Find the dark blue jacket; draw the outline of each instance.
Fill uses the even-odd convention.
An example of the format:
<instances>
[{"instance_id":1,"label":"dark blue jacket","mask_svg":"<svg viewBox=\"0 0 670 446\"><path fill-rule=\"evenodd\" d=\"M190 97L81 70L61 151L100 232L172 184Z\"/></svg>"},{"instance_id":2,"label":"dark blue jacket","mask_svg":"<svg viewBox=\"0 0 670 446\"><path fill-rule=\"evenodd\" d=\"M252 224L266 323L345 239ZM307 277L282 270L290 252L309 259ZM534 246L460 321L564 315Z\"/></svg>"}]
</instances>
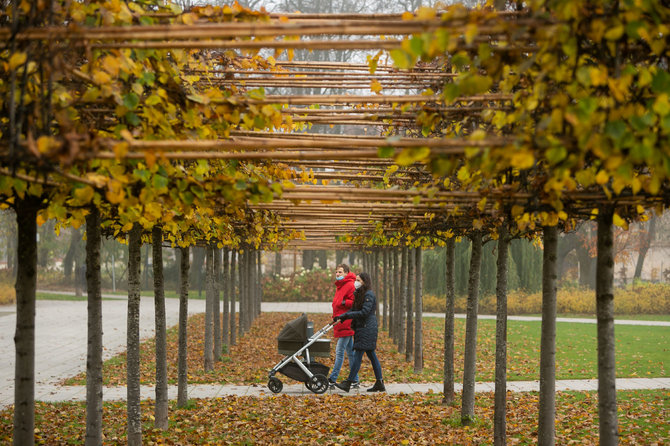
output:
<instances>
[{"instance_id":1,"label":"dark blue jacket","mask_svg":"<svg viewBox=\"0 0 670 446\"><path fill-rule=\"evenodd\" d=\"M368 290L365 295L363 304L361 310L351 310L339 316L345 319L352 319L352 324L351 326L354 330L354 343L353 348L356 350L368 351L366 350L375 350L377 341L378 327L376 315L376 297L372 291Z\"/></svg>"}]
</instances>

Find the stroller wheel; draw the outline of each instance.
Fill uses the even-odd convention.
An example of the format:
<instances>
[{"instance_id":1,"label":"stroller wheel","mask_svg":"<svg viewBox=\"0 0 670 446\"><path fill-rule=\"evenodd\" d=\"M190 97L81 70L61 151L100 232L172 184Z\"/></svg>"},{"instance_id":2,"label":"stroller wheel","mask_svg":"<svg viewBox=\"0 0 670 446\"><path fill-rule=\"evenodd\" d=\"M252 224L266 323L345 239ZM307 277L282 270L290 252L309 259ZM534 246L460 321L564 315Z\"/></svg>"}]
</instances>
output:
<instances>
[{"instance_id":1,"label":"stroller wheel","mask_svg":"<svg viewBox=\"0 0 670 446\"><path fill-rule=\"evenodd\" d=\"M268 382L267 387L274 393L279 393L282 391L283 387L282 381L275 377L271 377Z\"/></svg>"},{"instance_id":2,"label":"stroller wheel","mask_svg":"<svg viewBox=\"0 0 670 446\"><path fill-rule=\"evenodd\" d=\"M319 394L323 394L328 390L329 386L328 380L326 376L321 374L315 374L312 378L305 383L307 388L314 393Z\"/></svg>"}]
</instances>

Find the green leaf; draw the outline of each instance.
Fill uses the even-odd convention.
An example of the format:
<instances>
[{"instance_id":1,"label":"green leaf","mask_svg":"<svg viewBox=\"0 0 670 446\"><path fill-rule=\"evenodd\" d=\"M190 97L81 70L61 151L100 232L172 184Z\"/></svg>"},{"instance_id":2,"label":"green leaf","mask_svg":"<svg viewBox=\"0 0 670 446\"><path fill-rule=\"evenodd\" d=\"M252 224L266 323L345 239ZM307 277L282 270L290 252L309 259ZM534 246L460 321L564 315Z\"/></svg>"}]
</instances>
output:
<instances>
[{"instance_id":1,"label":"green leaf","mask_svg":"<svg viewBox=\"0 0 670 446\"><path fill-rule=\"evenodd\" d=\"M626 124L620 120L607 122L605 126L605 134L611 138L615 142L617 146L620 146L622 138L626 135L627 131Z\"/></svg>"},{"instance_id":2,"label":"green leaf","mask_svg":"<svg viewBox=\"0 0 670 446\"><path fill-rule=\"evenodd\" d=\"M134 126L138 126L141 122L139 118L135 113L131 112L127 112L124 117L125 117L125 119L129 124Z\"/></svg>"},{"instance_id":3,"label":"green leaf","mask_svg":"<svg viewBox=\"0 0 670 446\"><path fill-rule=\"evenodd\" d=\"M152 182L153 187L157 189L166 189L169 181L168 178L160 175L154 175Z\"/></svg>"},{"instance_id":4,"label":"green leaf","mask_svg":"<svg viewBox=\"0 0 670 446\"><path fill-rule=\"evenodd\" d=\"M422 147L416 148L403 149L400 153L396 158L395 161L398 165L403 166L408 166L416 162L425 160L430 154L430 149L427 147Z\"/></svg>"},{"instance_id":5,"label":"green leaf","mask_svg":"<svg viewBox=\"0 0 670 446\"><path fill-rule=\"evenodd\" d=\"M422 56L423 52L423 48L424 42L422 38L418 36L415 36L410 39L410 49L414 55L418 58Z\"/></svg>"},{"instance_id":6,"label":"green leaf","mask_svg":"<svg viewBox=\"0 0 670 446\"><path fill-rule=\"evenodd\" d=\"M659 70L654 74L651 85L652 89L655 93L666 93L670 94L670 75L667 71Z\"/></svg>"},{"instance_id":7,"label":"green leaf","mask_svg":"<svg viewBox=\"0 0 670 446\"><path fill-rule=\"evenodd\" d=\"M565 147L561 146L557 146L555 147L551 147L546 153L547 160L552 164L556 164L563 160L567 157L567 151Z\"/></svg>"},{"instance_id":8,"label":"green leaf","mask_svg":"<svg viewBox=\"0 0 670 446\"><path fill-rule=\"evenodd\" d=\"M395 152L394 148L389 146L383 146L378 149L378 157L383 158L389 158L393 156Z\"/></svg>"},{"instance_id":9,"label":"green leaf","mask_svg":"<svg viewBox=\"0 0 670 446\"><path fill-rule=\"evenodd\" d=\"M132 92L128 93L123 96L123 104L127 109L132 110L133 110L138 106L139 102L139 97L136 93Z\"/></svg>"},{"instance_id":10,"label":"green leaf","mask_svg":"<svg viewBox=\"0 0 670 446\"><path fill-rule=\"evenodd\" d=\"M411 56L404 51L399 49L395 49L390 52L392 58L395 66L401 69L408 69L413 67L414 63Z\"/></svg>"},{"instance_id":11,"label":"green leaf","mask_svg":"<svg viewBox=\"0 0 670 446\"><path fill-rule=\"evenodd\" d=\"M242 179L238 179L235 184L234 187L236 190L242 191L247 189L247 183L246 181Z\"/></svg>"}]
</instances>

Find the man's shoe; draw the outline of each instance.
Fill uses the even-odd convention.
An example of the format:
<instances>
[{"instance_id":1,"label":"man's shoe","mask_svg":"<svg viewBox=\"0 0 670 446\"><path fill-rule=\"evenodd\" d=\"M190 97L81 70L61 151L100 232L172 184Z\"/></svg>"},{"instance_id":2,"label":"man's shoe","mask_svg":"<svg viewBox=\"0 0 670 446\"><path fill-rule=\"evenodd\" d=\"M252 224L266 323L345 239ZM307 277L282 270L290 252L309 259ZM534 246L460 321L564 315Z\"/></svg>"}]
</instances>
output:
<instances>
[{"instance_id":1,"label":"man's shoe","mask_svg":"<svg viewBox=\"0 0 670 446\"><path fill-rule=\"evenodd\" d=\"M375 384L370 388L366 390L369 392L373 392L384 391L386 390L384 384L383 380L376 380Z\"/></svg>"},{"instance_id":2,"label":"man's shoe","mask_svg":"<svg viewBox=\"0 0 670 446\"><path fill-rule=\"evenodd\" d=\"M329 388L333 388L335 386L336 382L329 378L328 380Z\"/></svg>"},{"instance_id":3,"label":"man's shoe","mask_svg":"<svg viewBox=\"0 0 670 446\"><path fill-rule=\"evenodd\" d=\"M351 388L355 389L359 389L360 387L360 383L358 380L357 382L353 382L351 385Z\"/></svg>"},{"instance_id":4,"label":"man's shoe","mask_svg":"<svg viewBox=\"0 0 670 446\"><path fill-rule=\"evenodd\" d=\"M335 383L335 386L340 389L346 392L349 392L351 387L352 382L347 379L348 380L345 380L340 383Z\"/></svg>"}]
</instances>

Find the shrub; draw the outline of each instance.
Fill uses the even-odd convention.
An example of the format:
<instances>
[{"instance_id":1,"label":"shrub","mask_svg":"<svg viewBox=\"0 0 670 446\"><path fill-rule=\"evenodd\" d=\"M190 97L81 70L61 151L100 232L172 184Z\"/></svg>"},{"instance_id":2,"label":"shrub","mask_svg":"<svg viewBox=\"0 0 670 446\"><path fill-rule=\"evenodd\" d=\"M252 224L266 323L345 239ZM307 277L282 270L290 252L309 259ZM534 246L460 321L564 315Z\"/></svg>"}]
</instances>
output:
<instances>
[{"instance_id":1,"label":"shrub","mask_svg":"<svg viewBox=\"0 0 670 446\"><path fill-rule=\"evenodd\" d=\"M614 304L615 314L670 314L670 284L660 283L635 283L622 288L616 288L614 294ZM558 289L557 298L557 312L564 314L595 314L595 290L573 287ZM541 313L542 293L529 293L521 291L513 291L508 293L508 314L516 315ZM423 297L424 311L429 312L444 312L446 299L442 296L427 295ZM479 314L495 314L496 308L496 300L494 295L480 296L479 307ZM455 311L461 313L466 311L467 296L456 296Z\"/></svg>"},{"instance_id":2,"label":"shrub","mask_svg":"<svg viewBox=\"0 0 670 446\"><path fill-rule=\"evenodd\" d=\"M15 290L14 286L6 283L0 283L0 305L11 304L15 303L16 299Z\"/></svg>"},{"instance_id":3,"label":"shrub","mask_svg":"<svg viewBox=\"0 0 670 446\"><path fill-rule=\"evenodd\" d=\"M287 277L275 275L263 278L263 300L269 302L328 302L332 300L335 292L335 288L331 274L328 270L316 268L312 270L302 270Z\"/></svg>"}]
</instances>

